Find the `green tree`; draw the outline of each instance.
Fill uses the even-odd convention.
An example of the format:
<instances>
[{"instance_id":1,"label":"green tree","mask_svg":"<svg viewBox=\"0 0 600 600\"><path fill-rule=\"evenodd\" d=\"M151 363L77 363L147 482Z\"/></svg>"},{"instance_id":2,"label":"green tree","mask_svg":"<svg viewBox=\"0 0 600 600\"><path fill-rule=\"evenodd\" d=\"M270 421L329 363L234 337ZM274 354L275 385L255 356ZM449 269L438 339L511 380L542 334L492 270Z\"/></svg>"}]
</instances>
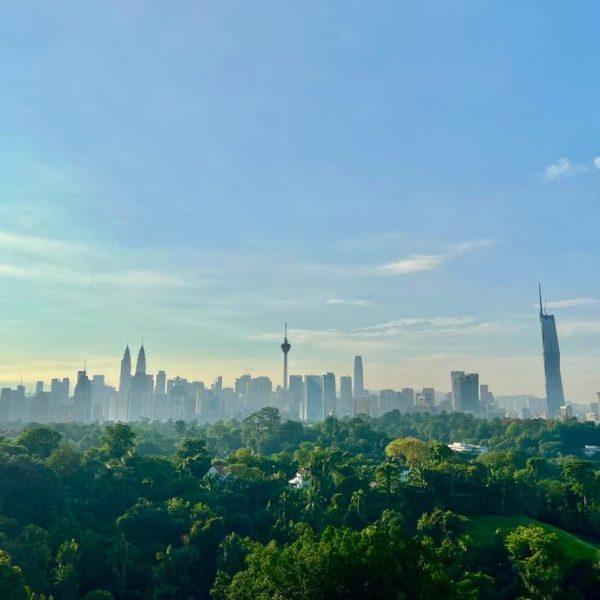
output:
<instances>
[{"instance_id":1,"label":"green tree","mask_svg":"<svg viewBox=\"0 0 600 600\"><path fill-rule=\"evenodd\" d=\"M112 425L108 425L105 430L102 440L103 443L102 450L110 459L121 460L133 455L135 448L135 434L129 424L117 423Z\"/></svg>"},{"instance_id":2,"label":"green tree","mask_svg":"<svg viewBox=\"0 0 600 600\"><path fill-rule=\"evenodd\" d=\"M20 568L12 564L11 557L4 551L0 549L0 597L4 600L27 600L29 597L29 592L25 584L25 581Z\"/></svg>"},{"instance_id":3,"label":"green tree","mask_svg":"<svg viewBox=\"0 0 600 600\"><path fill-rule=\"evenodd\" d=\"M30 454L36 454L43 458L48 457L58 446L62 437L59 432L46 426L36 426L27 429L22 432L17 439L17 443L25 447Z\"/></svg>"},{"instance_id":4,"label":"green tree","mask_svg":"<svg viewBox=\"0 0 600 600\"><path fill-rule=\"evenodd\" d=\"M248 448L257 453L270 453L276 450L276 445L279 440L281 420L278 408L269 407L265 407L247 417L242 424L242 441Z\"/></svg>"},{"instance_id":5,"label":"green tree","mask_svg":"<svg viewBox=\"0 0 600 600\"><path fill-rule=\"evenodd\" d=\"M469 520L465 517L457 514L451 511L444 511L436 508L433 512L423 514L419 519L417 526L417 531L421 534L430 537L436 544L440 544L444 539L455 540L466 533Z\"/></svg>"},{"instance_id":6,"label":"green tree","mask_svg":"<svg viewBox=\"0 0 600 600\"><path fill-rule=\"evenodd\" d=\"M545 531L542 527L535 525L520 526L507 535L506 546L511 560L521 579L523 586L533 600L552 600L560 594L565 564L565 559L558 537L553 533Z\"/></svg>"},{"instance_id":7,"label":"green tree","mask_svg":"<svg viewBox=\"0 0 600 600\"><path fill-rule=\"evenodd\" d=\"M430 457L431 453L430 449L426 443L414 437L409 437L405 438L399 438L394 440L387 445L385 449L385 453L389 458L403 461L407 464L412 467L418 466Z\"/></svg>"},{"instance_id":8,"label":"green tree","mask_svg":"<svg viewBox=\"0 0 600 600\"><path fill-rule=\"evenodd\" d=\"M77 569L77 563L79 556L79 545L74 538L63 542L60 546L56 556L55 579L55 585L60 597L66 600L76 599L78 596L79 583Z\"/></svg>"},{"instance_id":9,"label":"green tree","mask_svg":"<svg viewBox=\"0 0 600 600\"><path fill-rule=\"evenodd\" d=\"M186 472L196 478L201 478L205 475L209 468L211 463L211 456L206 447L206 441L202 439L191 439L187 438L182 441L180 448L177 451L175 456L176 464L181 471Z\"/></svg>"},{"instance_id":10,"label":"green tree","mask_svg":"<svg viewBox=\"0 0 600 600\"><path fill-rule=\"evenodd\" d=\"M113 600L113 596L110 592L103 590L94 590L89 592L84 596L83 600Z\"/></svg>"},{"instance_id":11,"label":"green tree","mask_svg":"<svg viewBox=\"0 0 600 600\"><path fill-rule=\"evenodd\" d=\"M49 583L48 578L52 560L52 551L50 535L46 530L34 524L29 524L23 528L13 544L12 553L15 561L21 567L23 574L29 585L34 591L41 592L46 591Z\"/></svg>"}]
</instances>

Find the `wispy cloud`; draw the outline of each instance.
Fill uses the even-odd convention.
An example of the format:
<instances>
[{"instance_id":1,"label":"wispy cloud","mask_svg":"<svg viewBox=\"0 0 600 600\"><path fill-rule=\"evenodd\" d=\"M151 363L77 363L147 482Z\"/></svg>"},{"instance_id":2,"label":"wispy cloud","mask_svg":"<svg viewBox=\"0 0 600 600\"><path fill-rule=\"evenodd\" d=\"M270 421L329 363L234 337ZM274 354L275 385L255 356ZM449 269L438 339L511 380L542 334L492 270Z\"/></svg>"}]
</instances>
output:
<instances>
[{"instance_id":1,"label":"wispy cloud","mask_svg":"<svg viewBox=\"0 0 600 600\"><path fill-rule=\"evenodd\" d=\"M408 257L396 260L378 267L377 272L381 274L392 275L405 275L434 270L438 268L447 261L467 252L480 248L488 246L494 243L490 240L475 240L477 241L462 242L451 247L447 252L440 254L415 254Z\"/></svg>"},{"instance_id":2,"label":"wispy cloud","mask_svg":"<svg viewBox=\"0 0 600 600\"><path fill-rule=\"evenodd\" d=\"M369 301L361 299L346 299L337 297L333 297L328 299L326 303L327 305L344 306L350 306L365 307L371 304Z\"/></svg>"},{"instance_id":3,"label":"wispy cloud","mask_svg":"<svg viewBox=\"0 0 600 600\"><path fill-rule=\"evenodd\" d=\"M109 251L105 248L98 248L86 243L11 232L0 229L0 248L3 252L3 260L0 264L0 279L15 279L37 283L64 283L75 286L104 285L125 288L175 288L192 287L198 284L197 279L155 269L135 268L122 268L123 260L122 253Z\"/></svg>"},{"instance_id":4,"label":"wispy cloud","mask_svg":"<svg viewBox=\"0 0 600 600\"><path fill-rule=\"evenodd\" d=\"M378 267L378 271L383 274L398 275L404 275L427 271L435 270L443 263L447 260L448 256L444 255L436 255L416 254L406 258L396 260Z\"/></svg>"},{"instance_id":5,"label":"wispy cloud","mask_svg":"<svg viewBox=\"0 0 600 600\"><path fill-rule=\"evenodd\" d=\"M367 344L377 347L384 348L396 345L408 337L412 339L425 339L426 336L456 338L464 338L468 336L485 336L499 331L506 330L507 326L499 322L488 322L480 321L471 316L452 317L406 318L359 328L345 330L339 329L293 329L289 331L290 339L294 342L325 348L345 347L350 348L356 348L358 344L362 349ZM281 332L251 334L250 339L254 341L274 342L281 338Z\"/></svg>"},{"instance_id":6,"label":"wispy cloud","mask_svg":"<svg viewBox=\"0 0 600 600\"><path fill-rule=\"evenodd\" d=\"M0 263L0 278L24 280L34 283L65 283L70 285L87 286L95 284L132 288L147 288L156 287L173 288L192 287L196 285L195 281L186 279L160 271L130 270L103 272L84 272L75 269L55 267L51 265L19 266L4 263Z\"/></svg>"},{"instance_id":7,"label":"wispy cloud","mask_svg":"<svg viewBox=\"0 0 600 600\"><path fill-rule=\"evenodd\" d=\"M566 157L562 157L555 162L547 166L544 171L543 178L545 182L557 182L586 172L589 170L588 165L572 161Z\"/></svg>"},{"instance_id":8,"label":"wispy cloud","mask_svg":"<svg viewBox=\"0 0 600 600\"><path fill-rule=\"evenodd\" d=\"M593 160L594 167L599 170L600 170L600 156L596 157Z\"/></svg>"},{"instance_id":9,"label":"wispy cloud","mask_svg":"<svg viewBox=\"0 0 600 600\"><path fill-rule=\"evenodd\" d=\"M98 283L121 286L127 286L144 288L145 287L163 287L167 288L182 287L193 287L197 282L171 274L158 271L136 270L127 270L95 275L88 278L89 283Z\"/></svg>"},{"instance_id":10,"label":"wispy cloud","mask_svg":"<svg viewBox=\"0 0 600 600\"><path fill-rule=\"evenodd\" d=\"M569 299L547 302L546 307L552 309L560 309L578 307L585 307L596 306L600 305L600 300L593 298L572 298L574 299ZM535 306L536 308L540 305L536 304Z\"/></svg>"},{"instance_id":11,"label":"wispy cloud","mask_svg":"<svg viewBox=\"0 0 600 600\"><path fill-rule=\"evenodd\" d=\"M559 336L567 336L565 337L591 335L595 336L600 334L600 320L564 320L562 321L558 321L557 326L559 332Z\"/></svg>"},{"instance_id":12,"label":"wispy cloud","mask_svg":"<svg viewBox=\"0 0 600 600\"><path fill-rule=\"evenodd\" d=\"M478 321L475 317L469 316L453 317L409 318L397 320L362 328L350 334L353 337L369 338L413 335L422 336L428 335L443 336L462 336L488 334L502 330L502 324L498 322L488 322Z\"/></svg>"}]
</instances>

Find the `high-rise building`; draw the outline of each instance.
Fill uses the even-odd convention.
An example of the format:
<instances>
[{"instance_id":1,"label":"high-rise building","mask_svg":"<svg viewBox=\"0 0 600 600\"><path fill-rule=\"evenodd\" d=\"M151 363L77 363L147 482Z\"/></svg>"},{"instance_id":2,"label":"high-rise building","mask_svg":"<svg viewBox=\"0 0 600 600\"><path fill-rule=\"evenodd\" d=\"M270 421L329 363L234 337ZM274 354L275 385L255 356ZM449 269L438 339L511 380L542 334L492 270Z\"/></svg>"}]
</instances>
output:
<instances>
[{"instance_id":1,"label":"high-rise building","mask_svg":"<svg viewBox=\"0 0 600 600\"><path fill-rule=\"evenodd\" d=\"M600 420L600 392L597 393L598 400L590 403L590 412L594 414L596 419L596 420Z\"/></svg>"},{"instance_id":2,"label":"high-rise building","mask_svg":"<svg viewBox=\"0 0 600 600\"><path fill-rule=\"evenodd\" d=\"M303 384L301 375L289 375L288 392L288 399L290 407L290 415L295 419L302 419L303 393Z\"/></svg>"},{"instance_id":3,"label":"high-rise building","mask_svg":"<svg viewBox=\"0 0 600 600\"><path fill-rule=\"evenodd\" d=\"M464 376L462 387L462 411L477 415L480 413L479 388L479 374L475 373L469 373Z\"/></svg>"},{"instance_id":4,"label":"high-rise building","mask_svg":"<svg viewBox=\"0 0 600 600\"><path fill-rule=\"evenodd\" d=\"M85 368L84 370L78 372L77 383L74 390L74 398L75 420L82 423L89 423L91 420L92 412L92 395L91 382L87 375Z\"/></svg>"},{"instance_id":5,"label":"high-rise building","mask_svg":"<svg viewBox=\"0 0 600 600\"><path fill-rule=\"evenodd\" d=\"M137 358L135 374L131 379L131 386L129 394L128 413L128 421L136 421L144 417L149 417L153 388L153 378L146 374L146 358L144 346L142 342Z\"/></svg>"},{"instance_id":6,"label":"high-rise building","mask_svg":"<svg viewBox=\"0 0 600 600\"><path fill-rule=\"evenodd\" d=\"M36 395L39 394L43 393L44 389L44 382L42 381L37 381L36 384L35 391Z\"/></svg>"},{"instance_id":7,"label":"high-rise building","mask_svg":"<svg viewBox=\"0 0 600 600\"><path fill-rule=\"evenodd\" d=\"M323 389L323 413L322 418L332 415L336 416L336 381L334 373L329 372L323 375L322 387Z\"/></svg>"},{"instance_id":8,"label":"high-rise building","mask_svg":"<svg viewBox=\"0 0 600 600\"><path fill-rule=\"evenodd\" d=\"M355 415L353 398L352 381L352 377L346 375L340 377L340 415Z\"/></svg>"},{"instance_id":9,"label":"high-rise building","mask_svg":"<svg viewBox=\"0 0 600 600\"><path fill-rule=\"evenodd\" d=\"M401 404L404 412L412 412L415 407L415 393L413 388L403 388L401 392Z\"/></svg>"},{"instance_id":10,"label":"high-rise building","mask_svg":"<svg viewBox=\"0 0 600 600\"><path fill-rule=\"evenodd\" d=\"M559 409L559 416L561 420L567 420L573 418L573 414L572 407L571 405L562 405Z\"/></svg>"},{"instance_id":11,"label":"high-rise building","mask_svg":"<svg viewBox=\"0 0 600 600\"><path fill-rule=\"evenodd\" d=\"M451 383L452 405L452 410L455 412L459 412L463 410L462 399L462 384L464 380L465 372L463 371L451 371Z\"/></svg>"},{"instance_id":12,"label":"high-rise building","mask_svg":"<svg viewBox=\"0 0 600 600\"><path fill-rule=\"evenodd\" d=\"M425 386L422 390L422 395L424 407L431 412L434 410L435 402L435 392L434 388L425 388Z\"/></svg>"},{"instance_id":13,"label":"high-rise building","mask_svg":"<svg viewBox=\"0 0 600 600\"><path fill-rule=\"evenodd\" d=\"M486 384L480 384L480 408L482 416L488 418L494 413L494 397L493 393L489 390L489 386Z\"/></svg>"},{"instance_id":14,"label":"high-rise building","mask_svg":"<svg viewBox=\"0 0 600 600\"><path fill-rule=\"evenodd\" d=\"M398 394L395 390L389 389L384 389L379 391L378 403L377 416L381 416L398 408Z\"/></svg>"},{"instance_id":15,"label":"high-rise building","mask_svg":"<svg viewBox=\"0 0 600 600\"><path fill-rule=\"evenodd\" d=\"M114 387L106 385L104 375L94 375L91 382L92 396L92 420L101 422L107 420L109 417L110 399L115 391Z\"/></svg>"},{"instance_id":16,"label":"high-rise building","mask_svg":"<svg viewBox=\"0 0 600 600\"><path fill-rule=\"evenodd\" d=\"M466 373L463 371L451 371L452 407L453 411L458 412L464 412L474 414L480 414L479 387L479 374L475 373Z\"/></svg>"},{"instance_id":17,"label":"high-rise building","mask_svg":"<svg viewBox=\"0 0 600 600\"><path fill-rule=\"evenodd\" d=\"M127 394L131 388L131 378L132 376L131 371L132 367L131 360L131 356L129 347L127 344L121 363L120 373L119 388L119 393L123 395Z\"/></svg>"},{"instance_id":18,"label":"high-rise building","mask_svg":"<svg viewBox=\"0 0 600 600\"><path fill-rule=\"evenodd\" d=\"M303 404L303 412L302 419L305 421L318 421L322 419L323 413L323 400L322 377L315 375L307 375L304 377Z\"/></svg>"},{"instance_id":19,"label":"high-rise building","mask_svg":"<svg viewBox=\"0 0 600 600\"><path fill-rule=\"evenodd\" d=\"M541 324L542 334L544 364L546 397L548 412L551 417L555 417L559 416L561 407L565 405L564 394L560 366L560 355L558 338L554 316L546 313L542 305L541 284L539 287L539 315Z\"/></svg>"},{"instance_id":20,"label":"high-rise building","mask_svg":"<svg viewBox=\"0 0 600 600\"><path fill-rule=\"evenodd\" d=\"M43 391L43 387L35 386L37 391L34 397L30 399L29 408L29 420L32 422L41 423L45 423L49 421L50 393Z\"/></svg>"},{"instance_id":21,"label":"high-rise building","mask_svg":"<svg viewBox=\"0 0 600 600\"><path fill-rule=\"evenodd\" d=\"M138 353L136 364L136 368L135 373L136 375L141 374L146 375L146 358L144 346L142 341L142 344Z\"/></svg>"},{"instance_id":22,"label":"high-rise building","mask_svg":"<svg viewBox=\"0 0 600 600\"><path fill-rule=\"evenodd\" d=\"M282 349L284 359L283 364L283 382L282 386L284 391L288 391L288 354L291 349L291 345L288 340L287 333L287 321L285 324L284 340L281 346L281 351Z\"/></svg>"},{"instance_id":23,"label":"high-rise building","mask_svg":"<svg viewBox=\"0 0 600 600\"><path fill-rule=\"evenodd\" d=\"M4 421L29 420L29 404L28 399L25 394L25 387L21 384L15 389L3 388L0 393L0 420Z\"/></svg>"},{"instance_id":24,"label":"high-rise building","mask_svg":"<svg viewBox=\"0 0 600 600\"><path fill-rule=\"evenodd\" d=\"M270 377L260 376L251 379L249 383L247 391L248 397L247 403L252 413L268 406L273 406L272 396L273 392L273 386Z\"/></svg>"},{"instance_id":25,"label":"high-rise building","mask_svg":"<svg viewBox=\"0 0 600 600\"><path fill-rule=\"evenodd\" d=\"M223 387L223 377L218 375L214 383L211 387L212 391L213 391L217 394L218 394L222 391Z\"/></svg>"},{"instance_id":26,"label":"high-rise building","mask_svg":"<svg viewBox=\"0 0 600 600\"><path fill-rule=\"evenodd\" d=\"M166 372L162 370L157 372L154 389L152 405L151 417L156 420L163 421L169 418L168 412L166 390Z\"/></svg>"},{"instance_id":27,"label":"high-rise building","mask_svg":"<svg viewBox=\"0 0 600 600\"><path fill-rule=\"evenodd\" d=\"M154 391L155 395L166 395L166 374L164 370L159 370L156 376L155 387Z\"/></svg>"},{"instance_id":28,"label":"high-rise building","mask_svg":"<svg viewBox=\"0 0 600 600\"><path fill-rule=\"evenodd\" d=\"M359 399L363 398L365 394L364 386L363 371L363 364L361 356L355 356L354 361L354 398Z\"/></svg>"}]
</instances>

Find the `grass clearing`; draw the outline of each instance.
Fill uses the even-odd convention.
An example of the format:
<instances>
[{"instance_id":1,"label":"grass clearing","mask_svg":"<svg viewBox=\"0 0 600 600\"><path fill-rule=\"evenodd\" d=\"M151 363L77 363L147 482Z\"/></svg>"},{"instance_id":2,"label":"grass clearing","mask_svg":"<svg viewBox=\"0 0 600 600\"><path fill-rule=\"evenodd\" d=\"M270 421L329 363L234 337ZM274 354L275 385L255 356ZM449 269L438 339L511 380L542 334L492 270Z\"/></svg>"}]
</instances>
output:
<instances>
[{"instance_id":1,"label":"grass clearing","mask_svg":"<svg viewBox=\"0 0 600 600\"><path fill-rule=\"evenodd\" d=\"M479 515L470 517L471 523L469 533L476 540L483 544L490 540L498 528L506 533L515 529L519 526L530 525L534 524L543 527L545 530L556 534L561 542L566 553L573 559L596 559L600 545L582 539L559 528L522 515L518 516Z\"/></svg>"}]
</instances>

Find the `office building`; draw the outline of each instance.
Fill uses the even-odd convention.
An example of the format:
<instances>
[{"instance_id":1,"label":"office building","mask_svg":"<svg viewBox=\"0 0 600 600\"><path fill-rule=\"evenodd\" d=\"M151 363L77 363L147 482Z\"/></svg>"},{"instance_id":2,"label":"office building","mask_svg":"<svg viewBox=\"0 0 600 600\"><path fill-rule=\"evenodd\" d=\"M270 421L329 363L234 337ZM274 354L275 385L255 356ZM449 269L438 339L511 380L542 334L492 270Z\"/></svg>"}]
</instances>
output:
<instances>
[{"instance_id":1,"label":"office building","mask_svg":"<svg viewBox=\"0 0 600 600\"><path fill-rule=\"evenodd\" d=\"M91 421L92 411L92 395L91 382L87 375L85 368L84 370L78 372L77 383L74 390L74 412L75 420L82 423L88 423Z\"/></svg>"},{"instance_id":2,"label":"office building","mask_svg":"<svg viewBox=\"0 0 600 600\"><path fill-rule=\"evenodd\" d=\"M541 285L539 288L539 315L542 332L543 353L544 363L546 398L548 413L552 418L561 415L561 407L565 405L564 395L560 365L560 352L555 320L554 316L549 314L543 309L542 302Z\"/></svg>"},{"instance_id":3,"label":"office building","mask_svg":"<svg viewBox=\"0 0 600 600\"><path fill-rule=\"evenodd\" d=\"M400 404L400 408L401 412L413 412L415 405L415 393L413 388L403 388L401 392Z\"/></svg>"},{"instance_id":4,"label":"office building","mask_svg":"<svg viewBox=\"0 0 600 600\"><path fill-rule=\"evenodd\" d=\"M479 387L479 374L475 373L466 373L463 371L451 371L452 409L455 412L463 412L476 415L480 414Z\"/></svg>"},{"instance_id":5,"label":"office building","mask_svg":"<svg viewBox=\"0 0 600 600\"><path fill-rule=\"evenodd\" d=\"M435 405L435 392L434 388L430 388L424 387L422 390L423 405L427 410L429 412L433 412Z\"/></svg>"},{"instance_id":6,"label":"office building","mask_svg":"<svg viewBox=\"0 0 600 600\"><path fill-rule=\"evenodd\" d=\"M354 398L359 399L363 398L365 394L364 386L363 371L363 362L361 356L355 356L354 361Z\"/></svg>"},{"instance_id":7,"label":"office building","mask_svg":"<svg viewBox=\"0 0 600 600\"><path fill-rule=\"evenodd\" d=\"M345 376L340 377L340 415L354 415L356 414L354 409L355 405L353 400L352 377L345 375Z\"/></svg>"},{"instance_id":8,"label":"office building","mask_svg":"<svg viewBox=\"0 0 600 600\"><path fill-rule=\"evenodd\" d=\"M332 416L336 416L336 381L334 373L328 371L323 377L322 385L323 391L323 413L322 418L332 415Z\"/></svg>"},{"instance_id":9,"label":"office building","mask_svg":"<svg viewBox=\"0 0 600 600\"><path fill-rule=\"evenodd\" d=\"M138 354L135 373L131 379L131 385L128 396L128 421L136 421L144 417L150 417L151 400L153 392L153 378L146 373L146 357L143 342Z\"/></svg>"},{"instance_id":10,"label":"office building","mask_svg":"<svg viewBox=\"0 0 600 600\"><path fill-rule=\"evenodd\" d=\"M288 390L288 397L290 416L294 419L302 419L303 393L303 383L301 375L289 375Z\"/></svg>"},{"instance_id":11,"label":"office building","mask_svg":"<svg viewBox=\"0 0 600 600\"><path fill-rule=\"evenodd\" d=\"M311 422L321 420L324 414L323 405L323 398L322 377L315 375L306 375L304 378L303 401L303 413L302 420Z\"/></svg>"}]
</instances>

